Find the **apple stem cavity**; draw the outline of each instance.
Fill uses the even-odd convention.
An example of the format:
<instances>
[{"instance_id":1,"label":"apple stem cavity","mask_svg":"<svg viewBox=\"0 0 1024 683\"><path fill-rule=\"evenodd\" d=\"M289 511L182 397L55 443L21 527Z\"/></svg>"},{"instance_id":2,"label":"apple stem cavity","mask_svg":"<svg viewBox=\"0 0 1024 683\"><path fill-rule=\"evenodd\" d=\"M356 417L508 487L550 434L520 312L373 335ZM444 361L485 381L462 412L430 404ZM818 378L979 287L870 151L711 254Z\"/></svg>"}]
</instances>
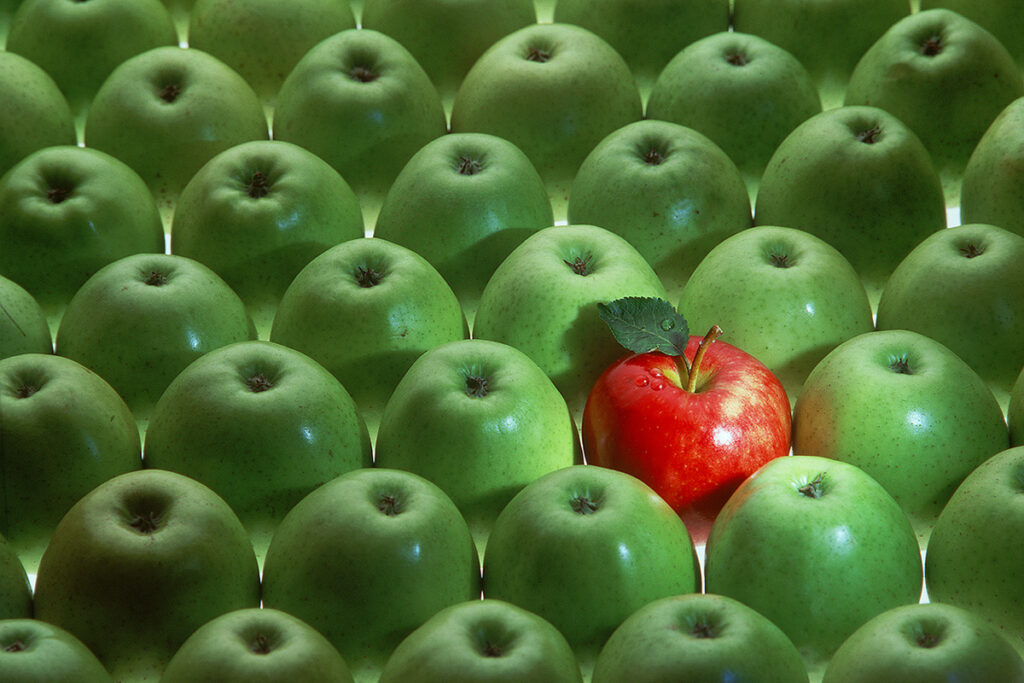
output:
<instances>
[{"instance_id":1,"label":"apple stem cavity","mask_svg":"<svg viewBox=\"0 0 1024 683\"><path fill-rule=\"evenodd\" d=\"M262 371L260 371L246 380L246 383L249 389L254 393L258 393L266 391L273 388L274 384L270 381Z\"/></svg>"},{"instance_id":2,"label":"apple stem cavity","mask_svg":"<svg viewBox=\"0 0 1024 683\"><path fill-rule=\"evenodd\" d=\"M748 63L748 59L746 55L740 52L734 52L736 53L731 53L726 56L726 61L730 64L734 66L744 66Z\"/></svg>"},{"instance_id":3,"label":"apple stem cavity","mask_svg":"<svg viewBox=\"0 0 1024 683\"><path fill-rule=\"evenodd\" d=\"M652 144L649 150L642 157L645 164L653 166L661 165L665 161L665 157L660 150L658 150L656 146Z\"/></svg>"},{"instance_id":4,"label":"apple stem cavity","mask_svg":"<svg viewBox=\"0 0 1024 683\"><path fill-rule=\"evenodd\" d=\"M700 366L707 351L711 344L721 336L723 331L717 324L712 326L708 332L701 340L695 353L693 361L686 367L688 377L686 390L690 393L696 393L697 389L697 384Z\"/></svg>"},{"instance_id":5,"label":"apple stem cavity","mask_svg":"<svg viewBox=\"0 0 1024 683\"><path fill-rule=\"evenodd\" d=\"M576 275L586 276L590 274L590 265L592 258L591 254L584 257L576 256L572 261L568 260L563 260L563 262L571 268Z\"/></svg>"},{"instance_id":6,"label":"apple stem cavity","mask_svg":"<svg viewBox=\"0 0 1024 683\"><path fill-rule=\"evenodd\" d=\"M984 247L975 243L971 242L960 248L960 251L963 256L968 259L977 257L984 253Z\"/></svg>"},{"instance_id":7,"label":"apple stem cavity","mask_svg":"<svg viewBox=\"0 0 1024 683\"><path fill-rule=\"evenodd\" d=\"M182 91L181 87L173 82L164 86L159 92L160 99L167 103L174 103L180 95Z\"/></svg>"},{"instance_id":8,"label":"apple stem cavity","mask_svg":"<svg viewBox=\"0 0 1024 683\"><path fill-rule=\"evenodd\" d=\"M461 175L474 175L480 172L483 167L482 163L478 160L473 158L468 155L462 155L458 160L456 167L457 172Z\"/></svg>"},{"instance_id":9,"label":"apple stem cavity","mask_svg":"<svg viewBox=\"0 0 1024 683\"><path fill-rule=\"evenodd\" d=\"M150 273L144 281L145 284L149 286L157 286L157 287L166 285L168 281L167 275L164 272L152 271Z\"/></svg>"},{"instance_id":10,"label":"apple stem cavity","mask_svg":"<svg viewBox=\"0 0 1024 683\"><path fill-rule=\"evenodd\" d=\"M381 496L378 502L378 509L386 516L396 516L401 513L401 506L397 497L393 495L386 494Z\"/></svg>"},{"instance_id":11,"label":"apple stem cavity","mask_svg":"<svg viewBox=\"0 0 1024 683\"><path fill-rule=\"evenodd\" d=\"M596 513L599 508L598 502L593 500L588 496L580 494L572 497L570 501L570 505L574 512L581 515L588 515Z\"/></svg>"},{"instance_id":12,"label":"apple stem cavity","mask_svg":"<svg viewBox=\"0 0 1024 683\"><path fill-rule=\"evenodd\" d=\"M256 171L253 175L247 187L247 192L250 197L254 199L258 199L268 196L270 189L270 183L268 178L262 171Z\"/></svg>"},{"instance_id":13,"label":"apple stem cavity","mask_svg":"<svg viewBox=\"0 0 1024 683\"><path fill-rule=\"evenodd\" d=\"M27 645L19 638L8 644L3 648L5 652L14 653L21 652L27 649Z\"/></svg>"},{"instance_id":14,"label":"apple stem cavity","mask_svg":"<svg viewBox=\"0 0 1024 683\"><path fill-rule=\"evenodd\" d=\"M359 266L356 270L355 277L357 283L360 287L367 288L373 287L379 285L383 279L383 274L374 269L363 266Z\"/></svg>"},{"instance_id":15,"label":"apple stem cavity","mask_svg":"<svg viewBox=\"0 0 1024 683\"><path fill-rule=\"evenodd\" d=\"M466 395L472 398L482 398L488 395L489 391L488 382L488 378L470 375L466 377Z\"/></svg>"},{"instance_id":16,"label":"apple stem cavity","mask_svg":"<svg viewBox=\"0 0 1024 683\"><path fill-rule=\"evenodd\" d=\"M369 83L374 81L380 76L372 68L364 65L356 65L351 68L348 75L354 80L363 83Z\"/></svg>"},{"instance_id":17,"label":"apple stem cavity","mask_svg":"<svg viewBox=\"0 0 1024 683\"><path fill-rule=\"evenodd\" d=\"M49 201L54 204L59 204L66 200L71 195L73 191L71 187L64 185L55 185L49 189L46 196Z\"/></svg>"},{"instance_id":18,"label":"apple stem cavity","mask_svg":"<svg viewBox=\"0 0 1024 683\"><path fill-rule=\"evenodd\" d=\"M534 46L527 51L526 60L541 63L549 62L552 56L551 52L542 48Z\"/></svg>"},{"instance_id":19,"label":"apple stem cavity","mask_svg":"<svg viewBox=\"0 0 1024 683\"><path fill-rule=\"evenodd\" d=\"M875 144L881 138L881 129L879 125L876 125L868 129L860 132L856 136L859 142L867 144Z\"/></svg>"},{"instance_id":20,"label":"apple stem cavity","mask_svg":"<svg viewBox=\"0 0 1024 683\"><path fill-rule=\"evenodd\" d=\"M486 657L501 657L504 653L500 646L488 640L486 640L482 649L482 654Z\"/></svg>"},{"instance_id":21,"label":"apple stem cavity","mask_svg":"<svg viewBox=\"0 0 1024 683\"><path fill-rule=\"evenodd\" d=\"M889 369L893 372L898 374L911 375L913 372L909 364L909 360L905 354L891 359L889 365Z\"/></svg>"},{"instance_id":22,"label":"apple stem cavity","mask_svg":"<svg viewBox=\"0 0 1024 683\"><path fill-rule=\"evenodd\" d=\"M809 498L817 499L821 498L824 493L824 487L825 473L821 472L814 479L798 488L798 492L802 495Z\"/></svg>"},{"instance_id":23,"label":"apple stem cavity","mask_svg":"<svg viewBox=\"0 0 1024 683\"><path fill-rule=\"evenodd\" d=\"M928 649L936 647L941 639L938 635L926 632L920 634L917 638L917 643L920 647Z\"/></svg>"},{"instance_id":24,"label":"apple stem cavity","mask_svg":"<svg viewBox=\"0 0 1024 683\"><path fill-rule=\"evenodd\" d=\"M944 48L944 44L941 35L932 35L922 43L920 51L923 55L930 57L936 56L942 52Z\"/></svg>"},{"instance_id":25,"label":"apple stem cavity","mask_svg":"<svg viewBox=\"0 0 1024 683\"><path fill-rule=\"evenodd\" d=\"M695 622L690 630L690 634L696 638L701 639L712 638L716 638L717 634L706 618L700 617Z\"/></svg>"},{"instance_id":26,"label":"apple stem cavity","mask_svg":"<svg viewBox=\"0 0 1024 683\"><path fill-rule=\"evenodd\" d=\"M148 513L137 515L129 522L130 526L140 533L146 535L152 534L159 526L159 515L153 511Z\"/></svg>"},{"instance_id":27,"label":"apple stem cavity","mask_svg":"<svg viewBox=\"0 0 1024 683\"><path fill-rule=\"evenodd\" d=\"M16 398L29 398L38 391L39 387L28 383L24 383L18 387L15 393Z\"/></svg>"},{"instance_id":28,"label":"apple stem cavity","mask_svg":"<svg viewBox=\"0 0 1024 683\"><path fill-rule=\"evenodd\" d=\"M263 655L269 654L272 649L270 645L269 638L263 634L257 634L251 645L251 651L256 654Z\"/></svg>"}]
</instances>

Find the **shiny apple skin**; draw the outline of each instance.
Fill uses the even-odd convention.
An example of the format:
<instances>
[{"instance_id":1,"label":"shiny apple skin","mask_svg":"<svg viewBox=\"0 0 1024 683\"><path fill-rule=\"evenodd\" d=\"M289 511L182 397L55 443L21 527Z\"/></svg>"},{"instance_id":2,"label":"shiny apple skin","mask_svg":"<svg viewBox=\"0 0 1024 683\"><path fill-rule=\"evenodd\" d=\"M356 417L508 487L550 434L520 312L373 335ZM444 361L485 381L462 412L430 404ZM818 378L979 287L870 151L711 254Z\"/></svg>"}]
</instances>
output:
<instances>
[{"instance_id":1,"label":"shiny apple skin","mask_svg":"<svg viewBox=\"0 0 1024 683\"><path fill-rule=\"evenodd\" d=\"M719 510L742 481L769 460L790 454L791 414L786 391L773 373L751 355L725 342L717 341L709 345L697 371L696 392L686 391L686 369L672 357L658 352L630 355L614 363L600 376L589 394L582 421L583 448L588 463L620 470L638 477L662 496L683 519L695 543L703 543ZM692 361L702 337L691 336L684 354Z\"/></svg>"}]
</instances>

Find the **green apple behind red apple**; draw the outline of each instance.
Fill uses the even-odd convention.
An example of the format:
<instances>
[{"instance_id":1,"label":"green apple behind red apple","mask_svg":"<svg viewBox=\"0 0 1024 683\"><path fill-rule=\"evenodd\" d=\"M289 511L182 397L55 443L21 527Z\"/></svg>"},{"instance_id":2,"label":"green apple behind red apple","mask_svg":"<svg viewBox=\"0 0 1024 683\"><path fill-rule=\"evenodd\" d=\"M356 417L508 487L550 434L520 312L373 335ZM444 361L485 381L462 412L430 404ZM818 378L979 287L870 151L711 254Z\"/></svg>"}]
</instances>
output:
<instances>
[{"instance_id":1,"label":"green apple behind red apple","mask_svg":"<svg viewBox=\"0 0 1024 683\"><path fill-rule=\"evenodd\" d=\"M711 140L695 130L667 121L644 120L628 124L612 132L597 144L584 159L572 183L568 206L568 223L596 225L618 234L636 248L657 274L673 300L701 259L723 239L750 227L752 222L750 202L744 181L734 162Z\"/></svg>"},{"instance_id":2,"label":"green apple behind red apple","mask_svg":"<svg viewBox=\"0 0 1024 683\"><path fill-rule=\"evenodd\" d=\"M570 225L545 228L524 240L498 267L483 291L473 327L473 337L504 342L526 353L552 380L561 392L578 424L591 386L608 365L624 354L600 316L595 303L607 302L626 296L648 296L666 298L665 288L655 272L638 251L623 238L609 230L591 225Z\"/></svg>"}]
</instances>

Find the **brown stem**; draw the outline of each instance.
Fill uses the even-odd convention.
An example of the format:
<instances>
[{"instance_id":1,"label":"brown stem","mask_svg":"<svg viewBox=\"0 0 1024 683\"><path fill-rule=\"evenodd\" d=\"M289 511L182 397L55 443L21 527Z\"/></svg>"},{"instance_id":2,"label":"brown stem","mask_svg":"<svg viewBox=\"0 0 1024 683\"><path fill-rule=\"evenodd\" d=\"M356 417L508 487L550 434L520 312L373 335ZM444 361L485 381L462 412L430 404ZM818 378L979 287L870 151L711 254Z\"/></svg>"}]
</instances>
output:
<instances>
[{"instance_id":1,"label":"brown stem","mask_svg":"<svg viewBox=\"0 0 1024 683\"><path fill-rule=\"evenodd\" d=\"M711 344L720 337L723 331L717 324L712 326L706 335L701 340L689 369L687 388L688 392L692 393L696 392L697 376L704 355Z\"/></svg>"}]
</instances>

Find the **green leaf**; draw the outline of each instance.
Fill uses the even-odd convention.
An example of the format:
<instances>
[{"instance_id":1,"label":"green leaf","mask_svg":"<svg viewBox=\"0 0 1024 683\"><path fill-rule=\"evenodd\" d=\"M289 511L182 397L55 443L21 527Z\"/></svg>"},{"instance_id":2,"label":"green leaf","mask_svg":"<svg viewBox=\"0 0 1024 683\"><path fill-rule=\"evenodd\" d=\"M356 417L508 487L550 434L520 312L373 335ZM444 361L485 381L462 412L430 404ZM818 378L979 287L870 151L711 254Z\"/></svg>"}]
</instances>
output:
<instances>
[{"instance_id":1,"label":"green leaf","mask_svg":"<svg viewBox=\"0 0 1024 683\"><path fill-rule=\"evenodd\" d=\"M617 342L634 353L644 353L656 350L671 356L682 356L689 339L688 325L684 317L676 311L670 303L662 299L653 297L624 297L606 304L597 303L600 317L608 324Z\"/></svg>"}]
</instances>

